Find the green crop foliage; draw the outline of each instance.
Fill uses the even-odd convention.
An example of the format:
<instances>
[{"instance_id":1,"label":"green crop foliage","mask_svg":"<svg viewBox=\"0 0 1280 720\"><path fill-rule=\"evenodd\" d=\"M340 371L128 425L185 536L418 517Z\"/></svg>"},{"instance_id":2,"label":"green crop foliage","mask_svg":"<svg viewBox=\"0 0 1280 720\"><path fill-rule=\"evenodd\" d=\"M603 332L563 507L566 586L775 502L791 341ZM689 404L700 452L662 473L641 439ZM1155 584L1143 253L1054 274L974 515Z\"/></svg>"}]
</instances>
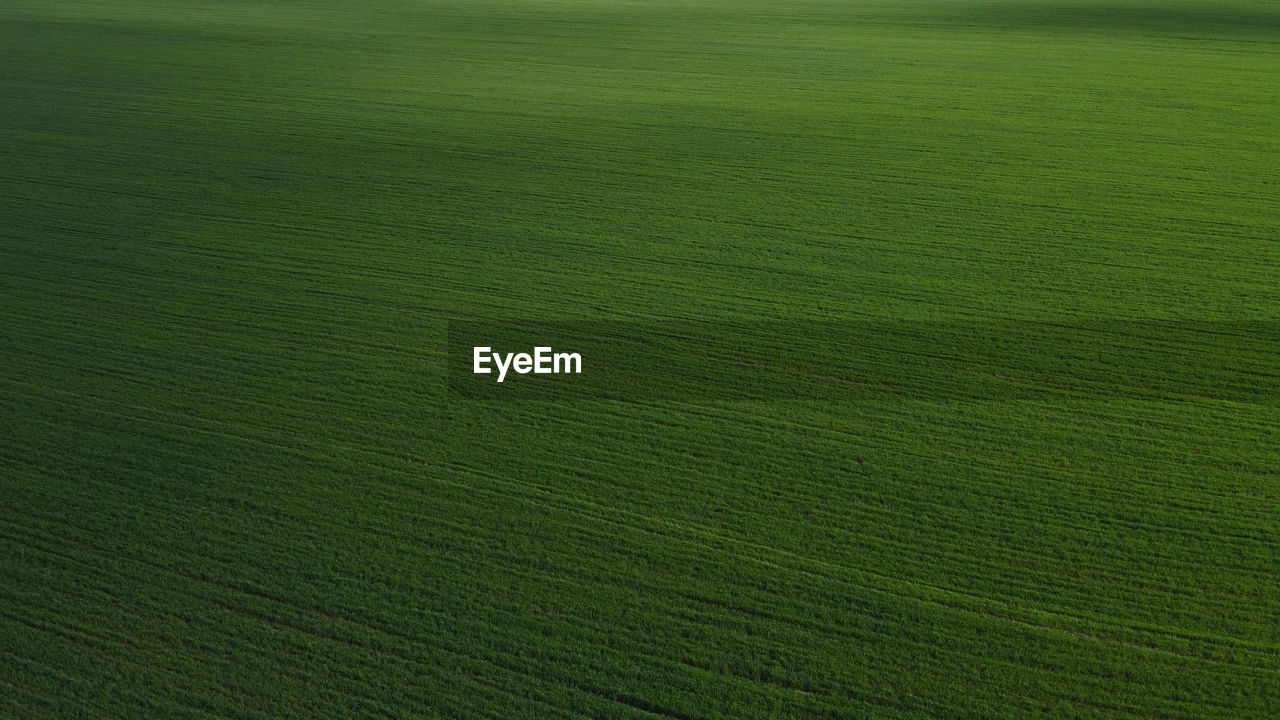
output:
<instances>
[{"instance_id":1,"label":"green crop foliage","mask_svg":"<svg viewBox=\"0 0 1280 720\"><path fill-rule=\"evenodd\" d=\"M1280 328L1280 9L1265 0L289 0L7 0L0 4L0 710L0 717L881 718L1280 718L1280 412L1272 354ZM811 370L841 351L838 339L818 339L813 362L792 351L804 395L756 398L702 393L501 403L450 394L445 370L449 323L514 320L626 327L891 327L898 322L981 328L1152 322L1253 340L1211 344L1249 392L1222 392L1231 378L1168 361L1158 392L1133 392L1133 372L1088 372L1088 387L1032 387L989 398L934 366L924 342L872 359L909 377L905 391L823 393ZM1009 342L994 368L1023 383L1067 360ZM1190 336L1173 335L1149 356L1169 359Z\"/></svg>"}]
</instances>

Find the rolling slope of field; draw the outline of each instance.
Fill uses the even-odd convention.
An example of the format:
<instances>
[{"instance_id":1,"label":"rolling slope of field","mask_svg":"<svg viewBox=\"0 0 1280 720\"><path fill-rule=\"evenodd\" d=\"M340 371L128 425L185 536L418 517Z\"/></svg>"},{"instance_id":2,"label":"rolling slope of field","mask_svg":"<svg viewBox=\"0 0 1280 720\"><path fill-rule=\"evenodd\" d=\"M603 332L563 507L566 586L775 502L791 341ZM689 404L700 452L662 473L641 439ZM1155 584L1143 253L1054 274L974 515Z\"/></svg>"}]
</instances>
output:
<instances>
[{"instance_id":1,"label":"rolling slope of field","mask_svg":"<svg viewBox=\"0 0 1280 720\"><path fill-rule=\"evenodd\" d=\"M0 538L0 717L900 718L950 717L1263 718L1280 716L1280 367L1272 362L1280 328L1280 8L1260 0L846 0L413 0L325 1L7 0L0 8ZM880 367L907 368L893 392L823 391L810 374L796 397L673 392L529 402L459 397L445 376L450 324L517 320L660 332L696 326L730 347L741 324L771 329L776 343L814 343L816 368L868 333ZM1156 392L1133 388L1142 365L1088 368L1086 387L1035 387L1036 373L1071 362L1071 349L1022 341L1001 355L994 385L1016 376L1033 385L989 398L932 367L927 343L885 344L902 327L1020 337L1022 323L1047 323L1106 340L1119 326L1179 328L1157 342ZM1217 347L1204 375L1176 357ZM647 389L663 388L668 360L655 355Z\"/></svg>"}]
</instances>

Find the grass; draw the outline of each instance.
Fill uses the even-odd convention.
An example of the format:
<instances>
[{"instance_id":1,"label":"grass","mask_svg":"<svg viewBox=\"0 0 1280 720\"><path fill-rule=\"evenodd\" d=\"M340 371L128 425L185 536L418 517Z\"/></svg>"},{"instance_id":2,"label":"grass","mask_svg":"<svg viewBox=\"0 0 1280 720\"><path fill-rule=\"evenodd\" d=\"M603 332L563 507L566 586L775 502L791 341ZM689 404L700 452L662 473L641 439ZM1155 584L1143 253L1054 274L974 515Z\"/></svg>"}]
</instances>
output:
<instances>
[{"instance_id":1,"label":"grass","mask_svg":"<svg viewBox=\"0 0 1280 720\"><path fill-rule=\"evenodd\" d=\"M9 717L1112 717L1260 718L1280 714L1280 452L1273 356L1279 305L1280 14L1267 2L697 2L545 1L294 3L13 0L0 14L0 549L0 714ZM801 337L809 328L836 328L812 363L841 353L840 328L920 327L1020 334L1022 325L1184 327L1138 359L1162 358L1157 392L1132 392L1134 368L1089 372L1090 388L972 397L965 380L923 370L905 393L807 391L797 398L664 392L663 357L634 397L536 402L477 401L451 394L445 371L450 326L518 320L617 328L710 328L712 347L732 346L742 321ZM996 379L1061 367L1030 341L1001 355ZM1218 331L1227 335L1204 377L1172 360ZM919 341L870 359L891 368L931 368ZM1222 393L1228 379L1255 391Z\"/></svg>"}]
</instances>

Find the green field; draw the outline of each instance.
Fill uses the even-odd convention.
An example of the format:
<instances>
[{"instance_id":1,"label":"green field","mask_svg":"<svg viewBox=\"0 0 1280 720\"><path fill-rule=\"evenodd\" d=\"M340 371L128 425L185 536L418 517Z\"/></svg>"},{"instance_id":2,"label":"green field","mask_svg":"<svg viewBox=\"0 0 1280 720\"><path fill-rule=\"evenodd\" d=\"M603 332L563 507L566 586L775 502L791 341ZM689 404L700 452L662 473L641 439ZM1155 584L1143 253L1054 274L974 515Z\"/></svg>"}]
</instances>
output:
<instances>
[{"instance_id":1,"label":"green field","mask_svg":"<svg viewBox=\"0 0 1280 720\"><path fill-rule=\"evenodd\" d=\"M0 7L0 718L253 718L1269 718L1280 717L1280 275L1280 5L1265 0L177 0L5 0ZM672 383L661 351L629 397L463 397L448 381L449 328L460 322L572 322L640 335L695 328L726 348L744 323L783 348L804 391L790 398L785 378L759 397ZM979 384L937 368L929 346L901 328L927 328L963 349L963 331L1012 337ZM860 329L877 338L868 366L899 373L876 390L814 375ZM1153 353L1092 358L1090 341L1136 321ZM1050 351L1021 335L1024 322L1076 328ZM1078 384L1037 386L1041 372L1084 364ZM813 364L792 350L826 327Z\"/></svg>"}]
</instances>

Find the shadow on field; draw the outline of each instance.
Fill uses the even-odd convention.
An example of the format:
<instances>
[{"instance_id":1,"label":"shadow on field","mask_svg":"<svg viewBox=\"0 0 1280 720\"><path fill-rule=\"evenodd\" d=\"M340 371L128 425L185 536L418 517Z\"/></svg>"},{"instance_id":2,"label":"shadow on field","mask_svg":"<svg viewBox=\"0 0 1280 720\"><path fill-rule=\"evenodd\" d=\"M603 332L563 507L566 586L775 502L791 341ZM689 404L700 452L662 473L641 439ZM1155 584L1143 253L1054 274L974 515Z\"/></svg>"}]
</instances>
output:
<instances>
[{"instance_id":1,"label":"shadow on field","mask_svg":"<svg viewBox=\"0 0 1280 720\"><path fill-rule=\"evenodd\" d=\"M1003 0L999 2L958 2L936 10L931 15L950 24L1008 28L1032 28L1129 32L1149 32L1193 37L1207 35L1280 34L1280 4L1267 5L1260 3L1251 6L1205 2L1060 2L1052 0Z\"/></svg>"},{"instance_id":2,"label":"shadow on field","mask_svg":"<svg viewBox=\"0 0 1280 720\"><path fill-rule=\"evenodd\" d=\"M940 401L1000 401L1069 397L1103 400L1220 401L1274 405L1280 398L1280 325L1262 322L1214 323L1102 320L1077 323L995 319L987 321L683 321L676 323L617 323L460 320L449 322L448 353L449 394L455 399L485 401L595 399L697 403L736 400L824 400L855 404L874 397L893 396ZM504 377L492 352L511 358L542 346L546 366L534 381L522 375L533 370L532 354L526 367ZM557 362L553 347L566 356Z\"/></svg>"}]
</instances>

